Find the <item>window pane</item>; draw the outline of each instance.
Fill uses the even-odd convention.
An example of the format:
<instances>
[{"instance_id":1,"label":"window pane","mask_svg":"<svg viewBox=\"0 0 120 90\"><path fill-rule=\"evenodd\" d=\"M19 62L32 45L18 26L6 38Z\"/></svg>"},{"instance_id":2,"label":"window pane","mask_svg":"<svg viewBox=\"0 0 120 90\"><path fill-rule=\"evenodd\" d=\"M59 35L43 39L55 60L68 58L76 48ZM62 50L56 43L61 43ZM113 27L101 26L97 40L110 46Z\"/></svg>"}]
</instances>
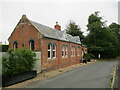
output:
<instances>
[{"instance_id":1,"label":"window pane","mask_svg":"<svg viewBox=\"0 0 120 90\"><path fill-rule=\"evenodd\" d=\"M55 45L53 45L53 49L55 49Z\"/></svg>"},{"instance_id":2,"label":"window pane","mask_svg":"<svg viewBox=\"0 0 120 90\"><path fill-rule=\"evenodd\" d=\"M48 44L48 48L49 50L51 45L49 44Z\"/></svg>"},{"instance_id":3,"label":"window pane","mask_svg":"<svg viewBox=\"0 0 120 90\"><path fill-rule=\"evenodd\" d=\"M64 44L62 47L62 56L64 56Z\"/></svg>"},{"instance_id":4,"label":"window pane","mask_svg":"<svg viewBox=\"0 0 120 90\"><path fill-rule=\"evenodd\" d=\"M66 47L66 57L68 52L68 47Z\"/></svg>"},{"instance_id":5,"label":"window pane","mask_svg":"<svg viewBox=\"0 0 120 90\"><path fill-rule=\"evenodd\" d=\"M65 52L65 57L66 55L66 50Z\"/></svg>"},{"instance_id":6,"label":"window pane","mask_svg":"<svg viewBox=\"0 0 120 90\"><path fill-rule=\"evenodd\" d=\"M29 47L30 45L30 50L34 50L34 41L32 40L31 39L30 43Z\"/></svg>"},{"instance_id":7,"label":"window pane","mask_svg":"<svg viewBox=\"0 0 120 90\"><path fill-rule=\"evenodd\" d=\"M53 51L53 57L55 57L55 51Z\"/></svg>"},{"instance_id":8,"label":"window pane","mask_svg":"<svg viewBox=\"0 0 120 90\"><path fill-rule=\"evenodd\" d=\"M50 51L48 51L48 58L50 58Z\"/></svg>"},{"instance_id":9,"label":"window pane","mask_svg":"<svg viewBox=\"0 0 120 90\"><path fill-rule=\"evenodd\" d=\"M34 50L34 42L32 40L31 44L32 43L31 45L31 49Z\"/></svg>"},{"instance_id":10,"label":"window pane","mask_svg":"<svg viewBox=\"0 0 120 90\"><path fill-rule=\"evenodd\" d=\"M64 56L64 52L62 50L62 56Z\"/></svg>"},{"instance_id":11,"label":"window pane","mask_svg":"<svg viewBox=\"0 0 120 90\"><path fill-rule=\"evenodd\" d=\"M13 46L14 50L18 48L18 46L17 42L14 42Z\"/></svg>"}]
</instances>

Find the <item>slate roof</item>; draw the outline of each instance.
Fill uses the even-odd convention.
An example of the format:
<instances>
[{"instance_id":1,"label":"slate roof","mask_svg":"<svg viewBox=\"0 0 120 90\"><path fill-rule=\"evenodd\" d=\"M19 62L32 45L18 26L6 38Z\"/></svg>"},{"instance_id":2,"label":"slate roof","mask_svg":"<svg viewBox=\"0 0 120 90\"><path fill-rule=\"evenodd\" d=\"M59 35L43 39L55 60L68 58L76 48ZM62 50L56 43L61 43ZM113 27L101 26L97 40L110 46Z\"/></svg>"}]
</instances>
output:
<instances>
[{"instance_id":1,"label":"slate roof","mask_svg":"<svg viewBox=\"0 0 120 90\"><path fill-rule=\"evenodd\" d=\"M29 20L32 25L42 34L44 35L44 37L55 39L64 41L71 42L79 44L81 44L79 36L76 36L74 37L68 34L67 34L65 30L64 31L60 31L56 29L51 28L47 26L40 24L31 20Z\"/></svg>"}]
</instances>

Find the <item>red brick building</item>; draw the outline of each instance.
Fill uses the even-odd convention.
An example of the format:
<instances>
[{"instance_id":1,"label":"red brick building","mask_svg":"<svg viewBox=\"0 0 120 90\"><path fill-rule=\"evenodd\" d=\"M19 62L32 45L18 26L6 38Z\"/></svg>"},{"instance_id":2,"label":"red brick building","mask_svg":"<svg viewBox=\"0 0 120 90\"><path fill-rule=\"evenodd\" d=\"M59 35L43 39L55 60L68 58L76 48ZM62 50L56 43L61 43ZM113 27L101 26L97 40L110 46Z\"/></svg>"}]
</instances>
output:
<instances>
[{"instance_id":1,"label":"red brick building","mask_svg":"<svg viewBox=\"0 0 120 90\"><path fill-rule=\"evenodd\" d=\"M12 48L17 49L15 48L21 49L19 48L27 47L29 49L36 51L40 51L41 53L41 66L42 70L48 70L55 69L71 65L75 64L80 62L80 58L82 57L82 46L80 40L81 39L77 36L74 37L66 33L66 31L61 31L61 26L59 26L57 22L55 26L54 26L55 28L54 29L30 20L25 16L27 15L23 15L22 17L16 26L14 30L8 40L9 40L9 47Z\"/></svg>"}]
</instances>

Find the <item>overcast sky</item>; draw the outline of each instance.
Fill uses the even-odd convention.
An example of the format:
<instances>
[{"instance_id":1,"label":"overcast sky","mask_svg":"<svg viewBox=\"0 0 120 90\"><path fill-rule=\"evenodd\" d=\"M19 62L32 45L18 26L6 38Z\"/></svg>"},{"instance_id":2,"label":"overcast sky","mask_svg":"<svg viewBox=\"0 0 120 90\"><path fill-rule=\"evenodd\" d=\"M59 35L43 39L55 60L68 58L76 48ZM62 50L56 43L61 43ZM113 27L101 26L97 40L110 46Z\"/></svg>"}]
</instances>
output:
<instances>
[{"instance_id":1,"label":"overcast sky","mask_svg":"<svg viewBox=\"0 0 120 90\"><path fill-rule=\"evenodd\" d=\"M102 16L104 20L108 20L107 25L112 24L110 23L114 22L118 23L118 1L120 0L1 0L0 3L0 13L3 13L1 14L0 15L0 26L1 24L0 31L0 41L7 41L8 38L14 29L17 24L19 20L22 16L25 13L28 18L29 19L35 21L53 28L55 24L56 21L58 21L59 25L61 25L63 31L65 29L70 20L74 21L80 26L85 35L86 33L87 26L86 28L88 18L89 16L90 15L96 11L100 11L100 16Z\"/></svg>"}]
</instances>

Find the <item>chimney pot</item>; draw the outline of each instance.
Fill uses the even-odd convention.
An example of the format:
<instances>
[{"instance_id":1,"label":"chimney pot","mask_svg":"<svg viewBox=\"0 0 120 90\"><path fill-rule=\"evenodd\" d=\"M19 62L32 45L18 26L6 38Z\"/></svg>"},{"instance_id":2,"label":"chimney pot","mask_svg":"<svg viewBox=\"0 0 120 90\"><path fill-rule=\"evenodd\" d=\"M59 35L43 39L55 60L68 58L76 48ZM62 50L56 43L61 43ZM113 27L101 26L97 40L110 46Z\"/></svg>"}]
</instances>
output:
<instances>
[{"instance_id":1,"label":"chimney pot","mask_svg":"<svg viewBox=\"0 0 120 90\"><path fill-rule=\"evenodd\" d=\"M26 16L27 15L23 14L22 18L26 18Z\"/></svg>"},{"instance_id":2,"label":"chimney pot","mask_svg":"<svg viewBox=\"0 0 120 90\"><path fill-rule=\"evenodd\" d=\"M56 29L60 31L61 31L61 27L58 23L58 21L57 21L55 26L53 27Z\"/></svg>"}]
</instances>

